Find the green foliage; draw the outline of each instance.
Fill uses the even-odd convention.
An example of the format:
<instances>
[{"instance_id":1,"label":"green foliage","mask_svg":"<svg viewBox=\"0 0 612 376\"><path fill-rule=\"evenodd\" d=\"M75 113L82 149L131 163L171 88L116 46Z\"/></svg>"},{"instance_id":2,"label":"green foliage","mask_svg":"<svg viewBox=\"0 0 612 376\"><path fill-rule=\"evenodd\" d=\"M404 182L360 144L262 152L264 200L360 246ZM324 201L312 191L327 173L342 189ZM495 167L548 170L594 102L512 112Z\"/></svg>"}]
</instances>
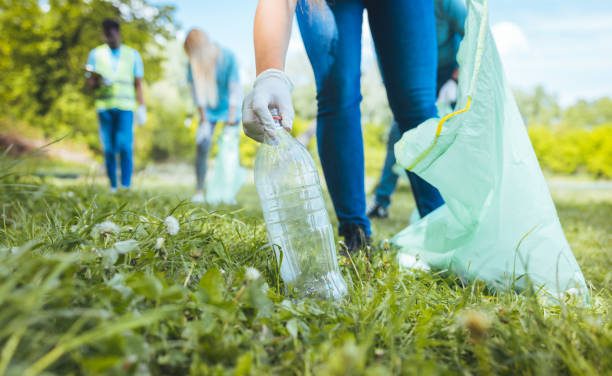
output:
<instances>
[{"instance_id":1,"label":"green foliage","mask_svg":"<svg viewBox=\"0 0 612 376\"><path fill-rule=\"evenodd\" d=\"M305 119L313 119L317 116L316 91L313 85L302 85L296 87L293 92L292 98L296 116Z\"/></svg>"},{"instance_id":2,"label":"green foliage","mask_svg":"<svg viewBox=\"0 0 612 376\"><path fill-rule=\"evenodd\" d=\"M536 86L532 92L528 92L519 90L514 90L514 95L521 113L525 122L529 124L556 124L560 119L562 112L556 96L548 92L541 86Z\"/></svg>"},{"instance_id":3,"label":"green foliage","mask_svg":"<svg viewBox=\"0 0 612 376\"><path fill-rule=\"evenodd\" d=\"M407 273L398 270L394 252L375 247L370 259L361 254L341 261L342 272L353 285L347 299L337 303L308 299L297 301L285 296L272 251L268 246L260 212L252 201L253 187L243 198L244 208L238 211L213 210L177 200L177 191L127 192L112 196L97 186L79 185L70 186L40 185L1 161L0 200L4 204L0 219L0 373L11 375L58 374L160 375L189 374L312 374L333 375L356 374L605 374L612 366L609 353L612 330L609 320L610 263L606 249L610 234L610 202L582 206L568 202L560 203L561 218L587 278L592 282L593 307L578 307L570 301L560 307L544 307L533 297L513 293L493 295L480 283L467 284L439 274ZM168 234L163 220L172 214L181 224L177 235ZM260 279L246 273L247 265L259 269ZM111 220L118 228L108 225L99 225Z\"/></svg>"},{"instance_id":4,"label":"green foliage","mask_svg":"<svg viewBox=\"0 0 612 376\"><path fill-rule=\"evenodd\" d=\"M61 93L51 105L47 113L43 116L33 118L33 122L45 131L46 134L53 137L58 137L69 136L72 140L77 140L83 143L92 150L101 152L98 129L98 120L96 112L92 109L90 100L81 93L79 89L70 84L63 87Z\"/></svg>"},{"instance_id":5,"label":"green foliage","mask_svg":"<svg viewBox=\"0 0 612 376\"><path fill-rule=\"evenodd\" d=\"M363 127L364 141L364 147L366 176L379 177L383 166L387 150L387 143L390 124L367 124Z\"/></svg>"},{"instance_id":6,"label":"green foliage","mask_svg":"<svg viewBox=\"0 0 612 376\"><path fill-rule=\"evenodd\" d=\"M242 165L250 168L254 167L255 156L260 144L243 134L242 132L240 140L240 159Z\"/></svg>"},{"instance_id":7,"label":"green foliage","mask_svg":"<svg viewBox=\"0 0 612 376\"><path fill-rule=\"evenodd\" d=\"M602 125L592 128L562 127L552 128L548 126L530 126L528 131L537 156L543 168L555 173L570 174L585 172L595 177L612 178L612 125Z\"/></svg>"},{"instance_id":8,"label":"green foliage","mask_svg":"<svg viewBox=\"0 0 612 376\"><path fill-rule=\"evenodd\" d=\"M566 109L563 113L562 123L567 126L584 127L592 127L604 124L612 124L612 98L602 98L592 101L587 101L581 100Z\"/></svg>"},{"instance_id":9,"label":"green foliage","mask_svg":"<svg viewBox=\"0 0 612 376\"><path fill-rule=\"evenodd\" d=\"M193 159L195 155L195 123L188 128L184 126L187 115L185 105L167 106L164 104L163 99L152 96L149 101L148 109L149 115L146 125L136 129L136 135L135 139L137 164L141 166L148 163L172 160L186 160Z\"/></svg>"},{"instance_id":10,"label":"green foliage","mask_svg":"<svg viewBox=\"0 0 612 376\"><path fill-rule=\"evenodd\" d=\"M590 101L581 100L570 106L563 109L558 105L556 97L539 86L531 93L516 90L515 95L517 102L525 121L529 126L529 132L534 148L543 168L554 173L566 174L585 173L598 178L612 178L612 99L606 98Z\"/></svg>"},{"instance_id":11,"label":"green foliage","mask_svg":"<svg viewBox=\"0 0 612 376\"><path fill-rule=\"evenodd\" d=\"M612 124L597 127L590 132L589 143L591 149L585 151L587 156L585 162L587 171L598 177L612 178Z\"/></svg>"},{"instance_id":12,"label":"green foliage","mask_svg":"<svg viewBox=\"0 0 612 376\"><path fill-rule=\"evenodd\" d=\"M84 80L84 67L89 50L102 43L101 21L108 17L121 20L123 40L141 52L145 64L146 80L152 82L160 78L162 56L156 46L171 34L173 8L168 6L151 6L146 1L136 2L129 0L108 1L100 0L50 0L48 11L44 11L37 0L1 0L0 6L0 104L2 116L12 120L24 121L43 129L47 137L65 136L67 132L74 132L76 138L84 140L89 145L94 145L93 138L97 137L95 116L92 99L82 91Z\"/></svg>"}]
</instances>

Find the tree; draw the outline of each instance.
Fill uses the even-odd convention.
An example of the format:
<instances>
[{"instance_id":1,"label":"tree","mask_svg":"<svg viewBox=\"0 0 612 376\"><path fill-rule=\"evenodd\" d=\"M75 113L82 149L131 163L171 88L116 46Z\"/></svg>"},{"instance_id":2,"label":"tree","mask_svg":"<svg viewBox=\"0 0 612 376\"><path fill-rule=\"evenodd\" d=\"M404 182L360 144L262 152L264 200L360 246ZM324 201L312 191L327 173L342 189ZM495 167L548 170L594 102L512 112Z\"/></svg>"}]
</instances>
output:
<instances>
[{"instance_id":1,"label":"tree","mask_svg":"<svg viewBox=\"0 0 612 376\"><path fill-rule=\"evenodd\" d=\"M0 0L0 100L0 110L3 116L24 121L44 129L46 136L56 136L68 131L96 137L92 97L83 93L83 69L89 50L102 43L101 23L104 18L113 18L122 22L123 41L141 51L146 69L145 81L153 82L160 76L162 58L158 49L174 30L173 7L149 5L146 0L51 0L43 8L38 0Z\"/></svg>"},{"instance_id":2,"label":"tree","mask_svg":"<svg viewBox=\"0 0 612 376\"><path fill-rule=\"evenodd\" d=\"M527 125L536 124L542 124L551 125L556 124L559 122L561 115L561 110L556 96L546 91L543 87L539 85L530 93L524 91L516 90L514 94L523 119Z\"/></svg>"},{"instance_id":3,"label":"tree","mask_svg":"<svg viewBox=\"0 0 612 376\"><path fill-rule=\"evenodd\" d=\"M564 125L582 127L593 127L604 124L612 124L612 98L604 97L591 102L583 100L578 101L573 105L567 108L563 113L562 121Z\"/></svg>"}]
</instances>

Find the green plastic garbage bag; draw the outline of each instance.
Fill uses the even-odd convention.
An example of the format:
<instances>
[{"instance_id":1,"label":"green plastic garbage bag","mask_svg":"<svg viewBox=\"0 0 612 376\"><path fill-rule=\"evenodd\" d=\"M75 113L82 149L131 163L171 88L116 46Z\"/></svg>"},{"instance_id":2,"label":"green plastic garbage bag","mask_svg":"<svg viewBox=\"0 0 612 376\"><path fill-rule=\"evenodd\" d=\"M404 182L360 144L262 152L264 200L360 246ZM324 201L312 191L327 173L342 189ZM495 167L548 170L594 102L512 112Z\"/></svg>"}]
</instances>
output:
<instances>
[{"instance_id":1,"label":"green plastic garbage bag","mask_svg":"<svg viewBox=\"0 0 612 376\"><path fill-rule=\"evenodd\" d=\"M206 202L213 205L222 204L236 204L236 196L245 180L246 172L240 165L239 156L240 127L236 126L226 126L218 142L218 152L216 157L212 174L207 178L206 185Z\"/></svg>"},{"instance_id":2,"label":"green plastic garbage bag","mask_svg":"<svg viewBox=\"0 0 612 376\"><path fill-rule=\"evenodd\" d=\"M567 293L587 299L588 293L584 278L563 233L551 196L532 147L518 109L504 77L498 53L488 25L487 0L469 0L466 33L458 54L460 68L457 110L441 119L430 119L405 134L395 146L396 159L400 165L414 172L438 188L447 203L399 233L390 241L400 248L398 261L405 266L445 270L468 280L484 280L495 290L523 290L531 285L540 293L558 300Z\"/></svg>"}]
</instances>

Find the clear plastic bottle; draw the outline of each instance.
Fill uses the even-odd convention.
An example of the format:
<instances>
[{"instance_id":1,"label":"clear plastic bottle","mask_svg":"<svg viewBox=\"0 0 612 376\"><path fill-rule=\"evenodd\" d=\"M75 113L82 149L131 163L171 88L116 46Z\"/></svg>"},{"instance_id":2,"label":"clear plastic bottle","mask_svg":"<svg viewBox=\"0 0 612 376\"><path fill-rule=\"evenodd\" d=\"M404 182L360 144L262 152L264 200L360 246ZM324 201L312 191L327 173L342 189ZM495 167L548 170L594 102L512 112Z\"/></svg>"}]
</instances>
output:
<instances>
[{"instance_id":1,"label":"clear plastic bottle","mask_svg":"<svg viewBox=\"0 0 612 376\"><path fill-rule=\"evenodd\" d=\"M346 294L347 287L338 267L333 231L326 208L318 173L313 160L308 151L281 126L279 119L278 112L272 109L277 127L266 133L264 141L257 153L255 163L255 181L265 219L269 241L274 247L277 259L281 266L281 276L289 291L299 296L316 296L334 299L340 298Z\"/></svg>"}]
</instances>

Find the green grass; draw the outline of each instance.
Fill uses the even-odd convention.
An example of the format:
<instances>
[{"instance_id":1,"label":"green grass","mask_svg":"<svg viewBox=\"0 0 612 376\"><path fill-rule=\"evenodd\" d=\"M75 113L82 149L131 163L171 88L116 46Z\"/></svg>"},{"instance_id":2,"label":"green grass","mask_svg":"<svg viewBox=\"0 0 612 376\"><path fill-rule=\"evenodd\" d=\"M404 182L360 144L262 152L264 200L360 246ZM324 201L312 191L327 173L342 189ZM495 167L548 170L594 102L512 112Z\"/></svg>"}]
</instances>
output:
<instances>
[{"instance_id":1,"label":"green grass","mask_svg":"<svg viewBox=\"0 0 612 376\"><path fill-rule=\"evenodd\" d=\"M307 299L299 302L284 294L271 249L266 246L265 230L253 187L245 187L240 196L241 207L209 208L190 204L188 187L160 188L109 195L104 187L85 184L59 184L13 173L2 164L0 179L0 374L17 375L51 374L64 375L95 374L125 375L242 374L384 375L389 374L578 374L591 375L612 373L612 332L609 318L611 274L610 247L612 204L609 200L564 199L557 202L563 226L592 290L593 307L579 307L570 303L557 307L542 307L534 297L512 293L492 295L481 282L465 285L456 279L435 274L411 274L398 270L393 252L376 245L369 259L362 255L341 261L342 271L353 287L348 298L338 303ZM411 209L408 190L402 188L396 197L389 221L375 221L376 243L402 228ZM172 214L180 223L179 233L169 236L163 219ZM100 234L97 224L111 220L121 231ZM245 275L246 266L259 269L262 278L252 280Z\"/></svg>"}]
</instances>

